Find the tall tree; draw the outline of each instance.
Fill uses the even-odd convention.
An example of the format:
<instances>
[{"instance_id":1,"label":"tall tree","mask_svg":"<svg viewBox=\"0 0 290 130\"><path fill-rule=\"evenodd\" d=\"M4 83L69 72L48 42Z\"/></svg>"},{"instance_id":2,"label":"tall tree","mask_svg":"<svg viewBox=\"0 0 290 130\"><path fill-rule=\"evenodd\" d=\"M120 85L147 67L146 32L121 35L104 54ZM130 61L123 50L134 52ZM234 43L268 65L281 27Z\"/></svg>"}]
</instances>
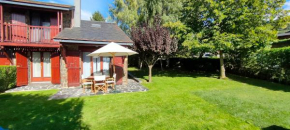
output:
<instances>
[{"instance_id":1,"label":"tall tree","mask_svg":"<svg viewBox=\"0 0 290 130\"><path fill-rule=\"evenodd\" d=\"M122 29L124 31L129 34L130 34L131 30L130 32L131 27L136 26L141 23L146 23L150 25L154 22L154 17L158 15L161 16L162 21L162 25L168 22L176 22L181 14L180 9L181 11L182 5L182 1L185 1L183 0L114 0L113 4L110 8L111 17L115 20Z\"/></svg>"},{"instance_id":2,"label":"tall tree","mask_svg":"<svg viewBox=\"0 0 290 130\"><path fill-rule=\"evenodd\" d=\"M153 26L150 26L146 23L143 24L137 27L132 27L131 31L132 39L134 42L134 48L144 60L147 65L148 65L149 71L149 82L152 82L152 69L157 60L162 56L171 54L177 50L177 43L175 39L170 37L170 31L161 25L161 20L159 17L155 17Z\"/></svg>"},{"instance_id":3,"label":"tall tree","mask_svg":"<svg viewBox=\"0 0 290 130\"><path fill-rule=\"evenodd\" d=\"M102 15L99 11L95 11L97 12L94 12L91 18L92 21L105 21L105 20Z\"/></svg>"},{"instance_id":4,"label":"tall tree","mask_svg":"<svg viewBox=\"0 0 290 130\"><path fill-rule=\"evenodd\" d=\"M183 44L189 48L189 49L206 47L211 48L213 52L219 52L220 56L220 78L226 78L224 63L224 55L230 51L241 50L241 49L246 50L250 49L253 51L264 47L268 45L276 39L277 29L284 27L289 20L288 11L283 10L282 6L283 6L286 0L187 0L184 4L181 19L184 24L188 27L185 35L186 37Z\"/></svg>"}]
</instances>

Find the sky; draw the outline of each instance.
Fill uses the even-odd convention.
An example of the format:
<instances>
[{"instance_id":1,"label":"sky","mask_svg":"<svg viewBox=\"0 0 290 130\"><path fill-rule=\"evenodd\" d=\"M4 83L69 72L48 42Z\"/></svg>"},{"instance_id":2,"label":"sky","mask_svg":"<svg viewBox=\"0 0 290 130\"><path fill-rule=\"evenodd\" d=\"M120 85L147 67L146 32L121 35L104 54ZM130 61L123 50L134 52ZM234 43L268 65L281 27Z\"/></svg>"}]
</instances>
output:
<instances>
[{"instance_id":1,"label":"sky","mask_svg":"<svg viewBox=\"0 0 290 130\"><path fill-rule=\"evenodd\" d=\"M82 0L81 15L81 19L84 20L90 20L90 18L95 11L100 11L104 18L107 18L109 15L109 5L112 5L114 0ZM74 0L36 0L39 1L55 3L64 4L72 5L74 4ZM282 7L287 10L290 10L290 0L286 0L286 4Z\"/></svg>"},{"instance_id":2,"label":"sky","mask_svg":"<svg viewBox=\"0 0 290 130\"><path fill-rule=\"evenodd\" d=\"M105 18L106 18L110 15L109 12L109 5L112 5L114 0L81 0L81 19L84 20L90 20L90 18L95 11L99 11L103 16ZM74 0L35 0L38 1L48 2L61 4L74 5Z\"/></svg>"}]
</instances>

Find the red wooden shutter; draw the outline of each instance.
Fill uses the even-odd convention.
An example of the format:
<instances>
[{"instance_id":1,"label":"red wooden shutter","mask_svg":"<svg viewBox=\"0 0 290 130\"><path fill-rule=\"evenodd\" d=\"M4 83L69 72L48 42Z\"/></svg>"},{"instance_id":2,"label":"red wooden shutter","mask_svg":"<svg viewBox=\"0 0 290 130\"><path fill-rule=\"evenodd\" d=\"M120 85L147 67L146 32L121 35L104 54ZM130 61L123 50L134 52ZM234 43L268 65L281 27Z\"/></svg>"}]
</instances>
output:
<instances>
[{"instance_id":1,"label":"red wooden shutter","mask_svg":"<svg viewBox=\"0 0 290 130\"><path fill-rule=\"evenodd\" d=\"M123 74L124 59L123 57L116 57L115 56L114 61L116 72L116 80L118 85L121 84L122 84L122 80L124 73Z\"/></svg>"},{"instance_id":2,"label":"red wooden shutter","mask_svg":"<svg viewBox=\"0 0 290 130\"><path fill-rule=\"evenodd\" d=\"M29 85L28 84L28 70L27 59L26 54L20 53L21 52L16 52L16 58L17 74L17 86Z\"/></svg>"},{"instance_id":3,"label":"red wooden shutter","mask_svg":"<svg viewBox=\"0 0 290 130\"><path fill-rule=\"evenodd\" d=\"M79 58L80 52L76 51L68 51L67 54L66 58L67 62L68 80L68 86L71 87L75 86L76 87L80 85L80 60Z\"/></svg>"},{"instance_id":4,"label":"red wooden shutter","mask_svg":"<svg viewBox=\"0 0 290 130\"><path fill-rule=\"evenodd\" d=\"M10 65L10 61L9 60L6 56L3 51L0 51L0 65Z\"/></svg>"},{"instance_id":5,"label":"red wooden shutter","mask_svg":"<svg viewBox=\"0 0 290 130\"><path fill-rule=\"evenodd\" d=\"M60 84L60 57L58 52L52 52L51 55L51 82L54 84Z\"/></svg>"}]
</instances>

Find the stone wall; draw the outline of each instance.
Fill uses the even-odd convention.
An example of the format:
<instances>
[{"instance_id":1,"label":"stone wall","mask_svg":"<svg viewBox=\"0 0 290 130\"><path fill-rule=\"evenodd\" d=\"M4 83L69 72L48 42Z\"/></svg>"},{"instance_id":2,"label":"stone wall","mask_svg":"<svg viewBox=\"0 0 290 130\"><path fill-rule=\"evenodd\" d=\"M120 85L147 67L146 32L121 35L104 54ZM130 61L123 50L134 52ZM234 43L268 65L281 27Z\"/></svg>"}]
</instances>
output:
<instances>
[{"instance_id":1,"label":"stone wall","mask_svg":"<svg viewBox=\"0 0 290 130\"><path fill-rule=\"evenodd\" d=\"M67 70L66 65L66 64L63 53L64 53L63 50L63 48L61 48L60 61L60 69L61 83L61 87L68 87Z\"/></svg>"},{"instance_id":2,"label":"stone wall","mask_svg":"<svg viewBox=\"0 0 290 130\"><path fill-rule=\"evenodd\" d=\"M64 11L63 14L63 28L70 28L72 23L71 24L72 20L71 22L72 16L72 11Z\"/></svg>"},{"instance_id":3,"label":"stone wall","mask_svg":"<svg viewBox=\"0 0 290 130\"><path fill-rule=\"evenodd\" d=\"M11 8L4 7L3 10L4 14L3 12L4 22L5 23L11 23L12 18L11 13L12 15Z\"/></svg>"}]
</instances>

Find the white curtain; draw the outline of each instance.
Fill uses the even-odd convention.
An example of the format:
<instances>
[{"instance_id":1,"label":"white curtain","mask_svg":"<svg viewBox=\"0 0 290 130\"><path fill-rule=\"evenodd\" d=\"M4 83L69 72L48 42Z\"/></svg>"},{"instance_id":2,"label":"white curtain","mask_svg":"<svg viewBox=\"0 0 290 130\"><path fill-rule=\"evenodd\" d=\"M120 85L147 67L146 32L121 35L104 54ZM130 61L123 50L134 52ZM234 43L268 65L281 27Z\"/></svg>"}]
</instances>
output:
<instances>
[{"instance_id":1,"label":"white curtain","mask_svg":"<svg viewBox=\"0 0 290 130\"><path fill-rule=\"evenodd\" d=\"M103 72L105 75L109 75L109 68L110 58L108 57L103 57Z\"/></svg>"},{"instance_id":2,"label":"white curtain","mask_svg":"<svg viewBox=\"0 0 290 130\"><path fill-rule=\"evenodd\" d=\"M85 78L90 76L91 74L91 62L90 64L91 60L91 57L90 57L86 55L90 54L90 52L83 52L83 75Z\"/></svg>"},{"instance_id":3,"label":"white curtain","mask_svg":"<svg viewBox=\"0 0 290 130\"><path fill-rule=\"evenodd\" d=\"M100 72L101 71L100 58L101 57L97 58L97 72Z\"/></svg>"},{"instance_id":4,"label":"white curtain","mask_svg":"<svg viewBox=\"0 0 290 130\"><path fill-rule=\"evenodd\" d=\"M50 53L51 52L44 52L43 55L43 71L44 77L51 77L51 63L50 56L51 58Z\"/></svg>"},{"instance_id":5,"label":"white curtain","mask_svg":"<svg viewBox=\"0 0 290 130\"><path fill-rule=\"evenodd\" d=\"M41 57L40 52L33 52L32 55L33 59L32 57L32 61L33 63L32 62L33 68L33 77L41 77Z\"/></svg>"}]
</instances>

